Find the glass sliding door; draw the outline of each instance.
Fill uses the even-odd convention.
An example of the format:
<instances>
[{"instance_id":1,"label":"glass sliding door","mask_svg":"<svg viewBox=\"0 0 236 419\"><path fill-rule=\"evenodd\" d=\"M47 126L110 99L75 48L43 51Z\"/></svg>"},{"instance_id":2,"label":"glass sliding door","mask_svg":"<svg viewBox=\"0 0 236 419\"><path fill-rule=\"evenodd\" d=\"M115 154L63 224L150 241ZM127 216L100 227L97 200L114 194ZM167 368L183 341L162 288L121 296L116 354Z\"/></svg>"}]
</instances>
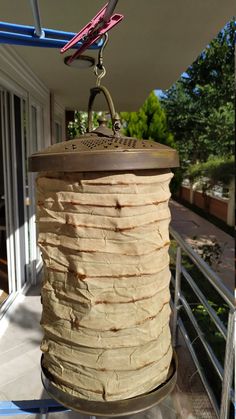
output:
<instances>
[{"instance_id":1,"label":"glass sliding door","mask_svg":"<svg viewBox=\"0 0 236 419\"><path fill-rule=\"evenodd\" d=\"M35 283L37 272L42 264L40 254L36 244L37 236L35 213L35 174L28 172L28 157L41 148L41 140L43 136L43 106L36 102L31 102L27 95L22 96L0 87L0 318L12 297L28 283Z\"/></svg>"},{"instance_id":2,"label":"glass sliding door","mask_svg":"<svg viewBox=\"0 0 236 419\"><path fill-rule=\"evenodd\" d=\"M14 214L16 254L17 272L18 288L21 288L27 280L29 256L26 243L28 234L27 235L28 226L26 214L27 213L26 206L25 181L25 168L23 132L23 118L22 99L14 94L12 98L13 111L12 116L13 135L12 136L13 148L12 171L14 179Z\"/></svg>"},{"instance_id":3,"label":"glass sliding door","mask_svg":"<svg viewBox=\"0 0 236 419\"><path fill-rule=\"evenodd\" d=\"M30 271L29 266L30 262L29 248L28 244L29 238L29 228L27 206L27 178L26 155L25 147L26 143L27 117L27 112L26 99L14 93L0 88L1 95L0 99L1 113L0 140L0 305L1 313L3 312L5 300L10 296L21 290L28 280L30 282Z\"/></svg>"},{"instance_id":4,"label":"glass sliding door","mask_svg":"<svg viewBox=\"0 0 236 419\"><path fill-rule=\"evenodd\" d=\"M14 296L17 289L16 264L16 233L14 207L14 185L13 172L14 150L12 138L13 134L12 115L13 117L12 98L10 93L0 88L1 122L0 133L1 163L1 198L0 223L1 227L0 240L0 247L1 261L0 268L1 272L0 279L0 309L4 309L6 301L10 296Z\"/></svg>"},{"instance_id":5,"label":"glass sliding door","mask_svg":"<svg viewBox=\"0 0 236 419\"><path fill-rule=\"evenodd\" d=\"M7 228L6 211L6 207L5 203L6 199L5 193L6 189L5 166L5 151L3 143L2 132L3 122L4 118L3 107L3 96L0 90L0 116L1 114L0 123L0 307L8 297L10 293L10 290L8 276L8 268L7 245L6 241L7 237Z\"/></svg>"}]
</instances>

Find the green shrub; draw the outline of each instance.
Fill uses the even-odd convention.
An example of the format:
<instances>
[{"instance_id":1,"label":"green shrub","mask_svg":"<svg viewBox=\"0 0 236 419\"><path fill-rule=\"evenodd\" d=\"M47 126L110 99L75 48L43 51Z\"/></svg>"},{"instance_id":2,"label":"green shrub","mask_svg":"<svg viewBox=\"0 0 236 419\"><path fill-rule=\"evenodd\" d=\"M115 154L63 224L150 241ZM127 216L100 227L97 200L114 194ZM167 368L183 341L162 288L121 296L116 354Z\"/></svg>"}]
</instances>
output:
<instances>
[{"instance_id":1,"label":"green shrub","mask_svg":"<svg viewBox=\"0 0 236 419\"><path fill-rule=\"evenodd\" d=\"M215 184L220 184L228 185L235 175L235 164L234 157L227 157L229 158L221 157L211 157L205 162L201 163L197 163L189 167L187 171L187 175L190 181L193 182L199 180L201 181L203 191L212 188Z\"/></svg>"}]
</instances>

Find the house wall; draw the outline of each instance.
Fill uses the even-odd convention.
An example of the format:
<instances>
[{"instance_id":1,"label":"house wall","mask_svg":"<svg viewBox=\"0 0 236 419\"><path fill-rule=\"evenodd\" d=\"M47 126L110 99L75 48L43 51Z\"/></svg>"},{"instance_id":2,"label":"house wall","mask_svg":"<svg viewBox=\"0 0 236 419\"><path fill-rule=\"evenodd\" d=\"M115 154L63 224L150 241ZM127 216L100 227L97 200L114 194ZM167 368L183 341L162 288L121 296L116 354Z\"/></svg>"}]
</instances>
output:
<instances>
[{"instance_id":1,"label":"house wall","mask_svg":"<svg viewBox=\"0 0 236 419\"><path fill-rule=\"evenodd\" d=\"M14 92L25 96L30 100L35 101L41 104L43 109L43 123L44 125L42 147L46 147L55 142L51 135L55 130L50 128L56 121L60 122L62 130L62 138L64 138L65 126L65 109L56 96L52 95L53 99L53 104L54 112L51 116L50 107L50 88L44 85L41 81L25 63L17 53L17 47L14 48L8 45L0 45L0 86L10 90L14 90Z\"/></svg>"},{"instance_id":2,"label":"house wall","mask_svg":"<svg viewBox=\"0 0 236 419\"><path fill-rule=\"evenodd\" d=\"M202 194L203 193L197 192L199 191L194 191L193 198L193 204L194 204L198 207L202 209L204 209L205 205L204 198Z\"/></svg>"},{"instance_id":3,"label":"house wall","mask_svg":"<svg viewBox=\"0 0 236 419\"><path fill-rule=\"evenodd\" d=\"M228 199L227 201L211 197L210 198L210 210L211 214L219 218L225 222L227 222L227 217L228 203Z\"/></svg>"},{"instance_id":4,"label":"house wall","mask_svg":"<svg viewBox=\"0 0 236 419\"><path fill-rule=\"evenodd\" d=\"M193 204L202 209L206 210L212 215L227 223L228 204L228 200L226 199L222 199L210 196L207 196L207 209L206 207L206 203L204 197L202 193L198 191L194 191L193 194ZM180 195L181 199L186 200L184 201L190 202L190 188L185 186L181 186L180 193Z\"/></svg>"},{"instance_id":5,"label":"house wall","mask_svg":"<svg viewBox=\"0 0 236 419\"><path fill-rule=\"evenodd\" d=\"M50 127L50 93L49 88L45 86L25 63L13 48L8 45L0 45L0 84L1 86L25 97L29 100L35 101L41 104L43 109L44 134L43 145L47 146L51 144Z\"/></svg>"},{"instance_id":6,"label":"house wall","mask_svg":"<svg viewBox=\"0 0 236 419\"><path fill-rule=\"evenodd\" d=\"M2 111L0 129L1 164L4 171L3 176L5 185L4 190L4 199L0 202L5 204L5 214L0 221L0 229L6 243L6 258L8 273L8 290L6 299L0 303L0 330L2 334L8 323L9 314L18 304L22 300L22 296L31 284L36 282L37 274L42 266L40 254L36 245L35 200L35 173L27 173L27 160L29 155L54 143L64 139L65 125L65 110L63 105L50 91L50 87L44 85L41 81L25 63L17 53L17 47L6 45L0 45L0 102ZM21 170L20 183L17 179L19 166ZM57 127L57 140L53 135ZM0 292L3 284L0 276ZM16 100L19 109L14 108ZM15 122L17 116L19 123ZM21 252L22 248L26 249Z\"/></svg>"},{"instance_id":7,"label":"house wall","mask_svg":"<svg viewBox=\"0 0 236 419\"><path fill-rule=\"evenodd\" d=\"M181 198L188 202L190 202L190 189L188 188L183 188L182 186L181 191Z\"/></svg>"},{"instance_id":8,"label":"house wall","mask_svg":"<svg viewBox=\"0 0 236 419\"><path fill-rule=\"evenodd\" d=\"M64 106L61 105L56 96L54 98L54 136L53 143L60 141L64 141L66 139L65 132L65 123L66 125L65 116L66 114ZM58 133L58 125L60 129L60 130ZM59 133L59 138L58 139L58 135Z\"/></svg>"}]
</instances>

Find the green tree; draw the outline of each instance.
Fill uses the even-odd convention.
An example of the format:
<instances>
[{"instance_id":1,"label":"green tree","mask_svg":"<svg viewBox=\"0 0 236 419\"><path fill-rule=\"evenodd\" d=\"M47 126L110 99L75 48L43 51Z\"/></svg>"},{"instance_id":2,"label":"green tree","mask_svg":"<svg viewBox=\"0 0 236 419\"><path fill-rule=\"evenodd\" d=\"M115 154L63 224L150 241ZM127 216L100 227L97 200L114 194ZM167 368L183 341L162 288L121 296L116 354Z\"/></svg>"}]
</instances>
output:
<instances>
[{"instance_id":1,"label":"green tree","mask_svg":"<svg viewBox=\"0 0 236 419\"><path fill-rule=\"evenodd\" d=\"M70 139L72 139L76 137L84 134L87 132L88 118L88 113L83 111L75 111L74 116L74 121L69 123L68 128ZM99 124L98 123L98 119L102 114L102 112L93 112L93 126L94 130Z\"/></svg>"},{"instance_id":2,"label":"green tree","mask_svg":"<svg viewBox=\"0 0 236 419\"><path fill-rule=\"evenodd\" d=\"M173 147L174 145L173 135L168 131L167 126L167 122L165 112L162 108L158 99L154 92L151 92L149 96L146 100L141 108L136 112L122 112L121 116L123 123L123 131L125 135L141 139L151 139L167 145Z\"/></svg>"},{"instance_id":3,"label":"green tree","mask_svg":"<svg viewBox=\"0 0 236 419\"><path fill-rule=\"evenodd\" d=\"M200 55L196 61L192 64L180 79L166 92L161 102L162 105L166 111L168 127L174 136L180 155L183 166L200 161L206 161L210 155L227 156L233 154L234 142L234 23L230 22L218 35Z\"/></svg>"}]
</instances>

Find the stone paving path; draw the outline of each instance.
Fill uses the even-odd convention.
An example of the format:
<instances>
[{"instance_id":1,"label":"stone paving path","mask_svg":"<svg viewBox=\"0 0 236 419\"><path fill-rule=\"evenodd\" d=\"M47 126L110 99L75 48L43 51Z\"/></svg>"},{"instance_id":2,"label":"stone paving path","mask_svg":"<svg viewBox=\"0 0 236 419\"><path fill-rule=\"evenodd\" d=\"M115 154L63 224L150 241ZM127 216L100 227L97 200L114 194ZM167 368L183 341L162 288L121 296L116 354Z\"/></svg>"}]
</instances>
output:
<instances>
[{"instance_id":1,"label":"stone paving path","mask_svg":"<svg viewBox=\"0 0 236 419\"><path fill-rule=\"evenodd\" d=\"M216 268L212 267L217 273L228 288L233 292L235 287L235 243L233 238L222 230L184 206L171 199L170 206L172 217L171 226L191 244L191 238L197 237L197 241L203 242L206 240L217 240L223 250L221 258L221 263Z\"/></svg>"}]
</instances>

